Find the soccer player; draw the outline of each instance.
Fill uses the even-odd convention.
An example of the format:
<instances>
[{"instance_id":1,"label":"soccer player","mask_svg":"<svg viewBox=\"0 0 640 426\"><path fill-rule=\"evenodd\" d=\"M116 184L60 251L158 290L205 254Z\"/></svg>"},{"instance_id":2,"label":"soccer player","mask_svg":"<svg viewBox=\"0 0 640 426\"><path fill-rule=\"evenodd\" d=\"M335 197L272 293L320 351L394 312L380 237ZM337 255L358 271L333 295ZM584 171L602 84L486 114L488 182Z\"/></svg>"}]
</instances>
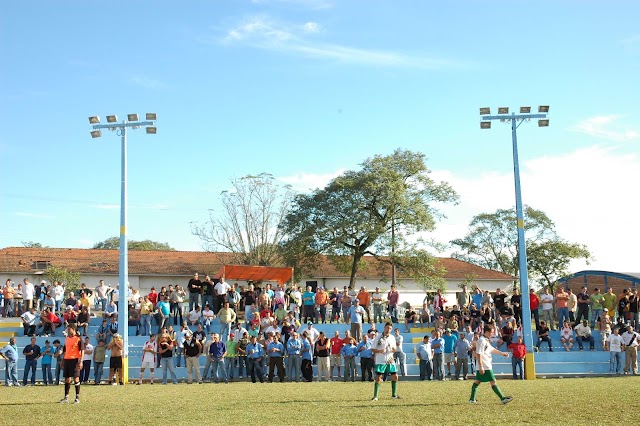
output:
<instances>
[{"instance_id":1,"label":"soccer player","mask_svg":"<svg viewBox=\"0 0 640 426\"><path fill-rule=\"evenodd\" d=\"M504 405L512 401L512 397L504 396L496 383L496 379L492 370L492 354L498 354L508 358L509 354L498 350L491 346L490 339L493 333L493 325L488 324L483 327L483 334L476 343L476 350L475 350L477 366L476 367L476 377L472 387L471 395L469 403L477 403L476 396L477 390L481 382L490 382L492 389L501 400Z\"/></svg>"},{"instance_id":2,"label":"soccer player","mask_svg":"<svg viewBox=\"0 0 640 426\"><path fill-rule=\"evenodd\" d=\"M394 359L394 355L397 346L395 337L390 333L393 329L392 323L386 322L382 335L373 338L372 352L375 354L375 371L376 377L374 385L374 394L373 401L378 401L379 388L385 374L390 375L392 382L392 399L400 399L397 393L397 385L398 377L396 365Z\"/></svg>"},{"instance_id":3,"label":"soccer player","mask_svg":"<svg viewBox=\"0 0 640 426\"><path fill-rule=\"evenodd\" d=\"M147 367L150 369L150 384L153 384L154 380L154 372L156 364L156 354L158 350L155 334L151 334L148 341L146 341L143 347L142 363L140 371L138 385L142 385L144 372Z\"/></svg>"},{"instance_id":4,"label":"soccer player","mask_svg":"<svg viewBox=\"0 0 640 426\"><path fill-rule=\"evenodd\" d=\"M70 325L67 328L67 335L64 346L65 346L64 354L63 375L65 379L65 392L64 397L59 403L69 403L68 396L71 385L71 380L73 377L75 388L75 399L74 404L79 404L80 386L80 373L82 366L82 361L84 353L84 346L81 337L77 335L74 327Z\"/></svg>"}]
</instances>

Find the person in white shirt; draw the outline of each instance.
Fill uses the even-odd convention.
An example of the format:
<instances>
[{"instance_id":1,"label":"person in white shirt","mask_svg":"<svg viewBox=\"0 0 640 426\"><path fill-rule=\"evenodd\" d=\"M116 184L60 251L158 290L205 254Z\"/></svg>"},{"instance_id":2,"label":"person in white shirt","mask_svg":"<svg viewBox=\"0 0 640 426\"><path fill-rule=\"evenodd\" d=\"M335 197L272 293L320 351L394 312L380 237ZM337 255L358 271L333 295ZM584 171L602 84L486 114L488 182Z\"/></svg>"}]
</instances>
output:
<instances>
[{"instance_id":1,"label":"person in white shirt","mask_svg":"<svg viewBox=\"0 0 640 426\"><path fill-rule=\"evenodd\" d=\"M200 307L196 305L193 310L189 313L189 321L192 325L196 325L200 323L200 320L202 315L200 311Z\"/></svg>"},{"instance_id":2,"label":"person in white shirt","mask_svg":"<svg viewBox=\"0 0 640 426\"><path fill-rule=\"evenodd\" d=\"M93 359L93 353L94 347L90 343L90 338L86 336L84 344L84 350L82 360L82 367L80 373L80 383L84 384L88 383L91 369L91 363Z\"/></svg>"},{"instance_id":3,"label":"person in white shirt","mask_svg":"<svg viewBox=\"0 0 640 426\"><path fill-rule=\"evenodd\" d=\"M376 377L374 385L374 392L373 401L377 401L378 399L380 385L385 374L387 374L391 377L392 385L392 399L400 399L397 393L397 385L398 377L396 364L394 358L394 354L397 349L397 343L395 337L391 333L393 329L393 323L387 322L381 335L373 338L372 351L375 356L375 373Z\"/></svg>"},{"instance_id":4,"label":"person in white shirt","mask_svg":"<svg viewBox=\"0 0 640 426\"><path fill-rule=\"evenodd\" d=\"M481 382L490 382L492 389L501 400L504 405L511 402L513 398L509 396L504 396L497 384L495 376L492 370L492 354L497 354L509 358L509 353L500 351L494 348L490 343L490 339L493 334L494 326L490 324L483 326L483 336L478 339L475 350L477 366L475 380L472 386L471 396L469 402L472 403L477 403L476 396L477 390Z\"/></svg>"},{"instance_id":5,"label":"person in white shirt","mask_svg":"<svg viewBox=\"0 0 640 426\"><path fill-rule=\"evenodd\" d=\"M545 292L540 298L542 309L541 320L545 320L549 326L549 330L555 330L554 318L553 311L553 306L554 296L550 293L548 288L545 288Z\"/></svg>"},{"instance_id":6,"label":"person in white shirt","mask_svg":"<svg viewBox=\"0 0 640 426\"><path fill-rule=\"evenodd\" d=\"M624 343L624 339L619 334L619 329L615 328L612 335L607 338L605 346L610 353L610 374L622 374L623 367L622 366L622 347Z\"/></svg>"},{"instance_id":7,"label":"person in white shirt","mask_svg":"<svg viewBox=\"0 0 640 426\"><path fill-rule=\"evenodd\" d=\"M219 282L214 286L214 292L216 296L216 300L214 310L216 312L221 309L226 297L226 295L230 287L228 283L226 283L224 277L221 277Z\"/></svg>"},{"instance_id":8,"label":"person in white shirt","mask_svg":"<svg viewBox=\"0 0 640 426\"><path fill-rule=\"evenodd\" d=\"M139 377L138 385L142 384L144 372L147 367L149 368L150 372L150 384L153 384L154 380L154 371L156 364L156 354L158 350L157 342L155 338L157 336L154 334L150 334L148 342L147 340L143 346L142 362Z\"/></svg>"},{"instance_id":9,"label":"person in white shirt","mask_svg":"<svg viewBox=\"0 0 640 426\"><path fill-rule=\"evenodd\" d=\"M571 351L574 343L574 332L572 327L570 326L568 321L564 321L563 327L562 327L560 340L563 347L565 347L566 351Z\"/></svg>"},{"instance_id":10,"label":"person in white shirt","mask_svg":"<svg viewBox=\"0 0 640 426\"><path fill-rule=\"evenodd\" d=\"M208 335L210 332L211 323L216 316L214 313L210 308L209 305L205 305L205 306L201 313L203 320L205 329Z\"/></svg>"},{"instance_id":11,"label":"person in white shirt","mask_svg":"<svg viewBox=\"0 0 640 426\"><path fill-rule=\"evenodd\" d=\"M637 352L640 338L640 334L634 331L633 326L629 324L626 331L622 335L624 343L625 355L625 363L624 374L627 374L633 372L634 376L638 374L637 361Z\"/></svg>"},{"instance_id":12,"label":"person in white shirt","mask_svg":"<svg viewBox=\"0 0 640 426\"><path fill-rule=\"evenodd\" d=\"M583 351L583 342L587 340L590 344L590 350L593 351L594 349L594 338L591 333L591 329L588 324L588 320L584 319L586 320L582 320L582 323L577 325L575 328L576 335L577 335L576 339L579 345L580 351Z\"/></svg>"},{"instance_id":13,"label":"person in white shirt","mask_svg":"<svg viewBox=\"0 0 640 426\"><path fill-rule=\"evenodd\" d=\"M31 307L35 307L34 302L35 286L25 277L23 281L24 282L23 289L23 295L24 307L25 311L31 309Z\"/></svg>"},{"instance_id":14,"label":"person in white shirt","mask_svg":"<svg viewBox=\"0 0 640 426\"><path fill-rule=\"evenodd\" d=\"M61 314L62 310L60 309L62 309L61 305L64 298L65 293L65 289L63 285L62 284L58 282L54 282L55 289L54 291L54 295L55 307L56 313Z\"/></svg>"}]
</instances>

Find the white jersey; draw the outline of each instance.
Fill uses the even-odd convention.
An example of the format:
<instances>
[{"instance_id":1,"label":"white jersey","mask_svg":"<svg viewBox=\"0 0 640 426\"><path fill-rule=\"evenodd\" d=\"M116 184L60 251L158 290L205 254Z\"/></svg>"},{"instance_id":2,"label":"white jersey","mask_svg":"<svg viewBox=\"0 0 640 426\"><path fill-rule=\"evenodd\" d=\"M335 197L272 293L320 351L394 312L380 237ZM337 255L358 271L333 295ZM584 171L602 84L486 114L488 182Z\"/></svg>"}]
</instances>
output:
<instances>
[{"instance_id":1,"label":"white jersey","mask_svg":"<svg viewBox=\"0 0 640 426\"><path fill-rule=\"evenodd\" d=\"M485 337L481 336L478 340L476 344L476 353L482 366L484 370L492 370L492 355L493 348L489 340ZM480 365L478 365L478 369L480 369Z\"/></svg>"},{"instance_id":2,"label":"white jersey","mask_svg":"<svg viewBox=\"0 0 640 426\"><path fill-rule=\"evenodd\" d=\"M622 336L618 335L611 335L607 338L607 342L609 343L610 352L622 352L622 345L624 342Z\"/></svg>"},{"instance_id":3,"label":"white jersey","mask_svg":"<svg viewBox=\"0 0 640 426\"><path fill-rule=\"evenodd\" d=\"M142 363L143 362L155 362L156 360L157 345L157 341L148 341L144 344L143 349ZM152 352L144 352L144 349L150 349L154 351Z\"/></svg>"},{"instance_id":4,"label":"white jersey","mask_svg":"<svg viewBox=\"0 0 640 426\"><path fill-rule=\"evenodd\" d=\"M373 339L372 349L377 350L383 350L383 353L375 353L375 364L389 364L394 362L394 358L393 356L396 349L396 340L394 336L390 335L386 337L383 335L379 335Z\"/></svg>"}]
</instances>

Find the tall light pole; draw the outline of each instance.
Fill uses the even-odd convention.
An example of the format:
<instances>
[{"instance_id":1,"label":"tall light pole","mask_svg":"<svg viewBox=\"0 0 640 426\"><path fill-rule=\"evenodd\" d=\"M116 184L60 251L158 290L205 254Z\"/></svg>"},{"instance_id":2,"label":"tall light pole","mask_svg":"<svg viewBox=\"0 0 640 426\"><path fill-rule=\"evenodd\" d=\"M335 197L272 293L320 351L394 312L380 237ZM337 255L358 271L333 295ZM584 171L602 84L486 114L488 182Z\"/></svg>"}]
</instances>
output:
<instances>
[{"instance_id":1,"label":"tall light pole","mask_svg":"<svg viewBox=\"0 0 640 426\"><path fill-rule=\"evenodd\" d=\"M508 107L498 107L498 115L491 115L490 108L480 108L480 115L482 116L481 129L490 129L492 120L499 120L503 122L511 121L515 188L517 221L518 249L519 273L522 313L522 325L523 337L527 350L527 356L525 360L525 377L529 380L535 379L535 367L533 345L533 334L531 320L531 312L529 298L529 288L523 210L523 206L521 194L520 177L517 144L517 129L525 120L538 119L538 127L548 127L549 121L547 117L549 109L548 105L538 107L538 114L531 113L531 107L520 107L520 114L510 113Z\"/></svg>"},{"instance_id":2,"label":"tall light pole","mask_svg":"<svg viewBox=\"0 0 640 426\"><path fill-rule=\"evenodd\" d=\"M128 300L129 294L128 261L127 222L127 151L126 147L127 139L127 129L136 129L146 127L146 134L157 134L157 128L155 127L156 113L146 113L146 121L139 121L138 114L128 114L127 119L119 123L116 115L107 115L107 124L100 124L100 117L96 116L88 117L93 129L90 133L93 138L99 138L102 134L101 129L108 129L117 133L121 138L121 198L120 221L120 239L119 286L118 321L118 333L122 336L123 342L123 382L128 384Z\"/></svg>"}]
</instances>

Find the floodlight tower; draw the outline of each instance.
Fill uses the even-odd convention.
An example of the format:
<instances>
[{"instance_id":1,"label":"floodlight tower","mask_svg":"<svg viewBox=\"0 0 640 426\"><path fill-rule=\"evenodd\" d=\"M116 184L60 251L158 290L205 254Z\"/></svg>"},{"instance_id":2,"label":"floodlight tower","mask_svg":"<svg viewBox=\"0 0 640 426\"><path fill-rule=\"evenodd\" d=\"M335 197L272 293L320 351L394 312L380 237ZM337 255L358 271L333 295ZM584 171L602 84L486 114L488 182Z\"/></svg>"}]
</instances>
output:
<instances>
[{"instance_id":1,"label":"floodlight tower","mask_svg":"<svg viewBox=\"0 0 640 426\"><path fill-rule=\"evenodd\" d=\"M100 124L100 116L89 116L89 122L93 129L90 133L93 138L98 138L102 136L101 129L108 129L117 133L121 138L121 198L120 221L120 239L119 286L118 319L118 332L123 338L123 382L128 384L128 299L129 295L128 262L127 221L127 151L126 147L127 139L127 129L137 129L145 127L147 134L157 134L157 128L155 127L156 113L146 113L146 121L139 121L139 114L128 114L127 119L119 123L116 115L107 115L107 124Z\"/></svg>"},{"instance_id":2,"label":"floodlight tower","mask_svg":"<svg viewBox=\"0 0 640 426\"><path fill-rule=\"evenodd\" d=\"M529 296L529 288L523 210L521 193L520 178L516 131L520 124L531 119L538 119L538 127L548 127L549 123L548 117L549 105L538 106L538 114L531 113L531 107L520 107L520 114L513 112L509 115L509 107L498 107L498 115L492 115L489 107L480 108L480 115L482 116L481 129L491 129L491 120L511 121L514 171L516 205L518 245L519 273L522 313L522 329L523 337L527 350L527 356L525 360L525 377L529 380L535 379L535 371L533 337Z\"/></svg>"}]
</instances>

